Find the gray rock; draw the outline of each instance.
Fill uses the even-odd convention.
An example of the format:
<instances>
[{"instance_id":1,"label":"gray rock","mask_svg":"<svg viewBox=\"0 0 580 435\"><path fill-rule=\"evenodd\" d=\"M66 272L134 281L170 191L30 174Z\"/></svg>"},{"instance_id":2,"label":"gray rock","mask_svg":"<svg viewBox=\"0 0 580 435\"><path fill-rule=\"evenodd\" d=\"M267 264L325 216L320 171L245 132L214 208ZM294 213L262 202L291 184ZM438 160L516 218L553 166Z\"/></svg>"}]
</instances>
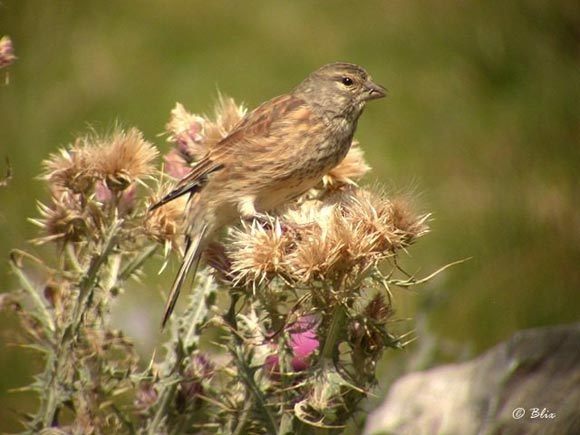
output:
<instances>
[{"instance_id":1,"label":"gray rock","mask_svg":"<svg viewBox=\"0 0 580 435\"><path fill-rule=\"evenodd\" d=\"M368 435L389 434L405 435L460 434L552 434L557 435L580 434L580 323L569 325L520 331L507 341L496 346L474 360L463 363L447 365L405 375L394 383L382 405L369 416L364 434Z\"/></svg>"}]
</instances>

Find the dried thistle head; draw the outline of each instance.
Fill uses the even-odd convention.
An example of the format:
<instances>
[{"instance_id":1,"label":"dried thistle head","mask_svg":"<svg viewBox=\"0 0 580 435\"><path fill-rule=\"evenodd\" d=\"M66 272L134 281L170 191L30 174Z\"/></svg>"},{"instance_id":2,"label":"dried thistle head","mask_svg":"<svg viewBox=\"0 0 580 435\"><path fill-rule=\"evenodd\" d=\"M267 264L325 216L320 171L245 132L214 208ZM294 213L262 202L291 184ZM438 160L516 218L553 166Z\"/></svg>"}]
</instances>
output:
<instances>
[{"instance_id":1,"label":"dried thistle head","mask_svg":"<svg viewBox=\"0 0 580 435\"><path fill-rule=\"evenodd\" d=\"M290 240L287 234L283 233L279 221L273 221L273 229L264 228L256 222L249 224L244 224L241 229L236 228L232 229L230 236L231 243L228 250L228 254L232 265L231 270L231 275L237 284L248 285L260 285L265 279L283 271L283 260L289 246Z\"/></svg>"},{"instance_id":2,"label":"dried thistle head","mask_svg":"<svg viewBox=\"0 0 580 435\"><path fill-rule=\"evenodd\" d=\"M281 276L285 279L305 283L343 277L355 281L379 260L394 255L397 250L405 248L427 230L424 216L418 216L411 211L408 203L401 199L392 202L383 194L350 187L328 195L321 199L308 199L296 204L276 220L276 225L271 228L265 228L257 224L244 226L231 232L227 250L232 270L240 283L256 285L262 283L266 277Z\"/></svg>"},{"instance_id":3,"label":"dried thistle head","mask_svg":"<svg viewBox=\"0 0 580 435\"><path fill-rule=\"evenodd\" d=\"M348 343L351 349L352 363L358 376L365 377L371 382L375 380L376 364L385 348L398 348L402 346L399 338L389 332L387 325L394 313L390 300L384 292L375 292L369 297L360 297L355 304L355 312L349 318L347 326Z\"/></svg>"},{"instance_id":4,"label":"dried thistle head","mask_svg":"<svg viewBox=\"0 0 580 435\"><path fill-rule=\"evenodd\" d=\"M183 232L183 219L184 213L187 208L187 198L183 196L168 203L149 212L145 218L144 223L144 229L146 234L155 241L164 245L166 253L171 249L180 250L182 244L181 240ZM162 198L168 187L164 183L160 183L155 194L151 198L152 205Z\"/></svg>"},{"instance_id":5,"label":"dried thistle head","mask_svg":"<svg viewBox=\"0 0 580 435\"><path fill-rule=\"evenodd\" d=\"M220 95L214 109L214 119L204 115L204 124L203 143L206 150L210 149L228 135L244 116L247 110L243 105L237 105L233 98Z\"/></svg>"},{"instance_id":6,"label":"dried thistle head","mask_svg":"<svg viewBox=\"0 0 580 435\"><path fill-rule=\"evenodd\" d=\"M182 104L177 103L172 111L170 120L166 125L166 130L169 134L168 141L175 144L178 155L188 164L200 158L207 150L203 143L205 119L200 116L188 113Z\"/></svg>"},{"instance_id":7,"label":"dried thistle head","mask_svg":"<svg viewBox=\"0 0 580 435\"><path fill-rule=\"evenodd\" d=\"M79 242L85 240L89 240L99 236L101 233L104 218L101 212L95 204L83 204L78 195L67 191L63 191L57 196L53 196L52 202L50 206L38 203L38 206L41 218L37 219L31 219L32 222L41 228L46 235L32 241L38 244L47 243L53 241L59 241L64 243L71 242Z\"/></svg>"},{"instance_id":8,"label":"dried thistle head","mask_svg":"<svg viewBox=\"0 0 580 435\"><path fill-rule=\"evenodd\" d=\"M231 132L247 111L242 105L237 106L232 98L224 97L220 95L215 107L213 119L207 115L201 116L187 112L183 105L178 102L172 111L170 121L165 125L168 133L168 141L176 145L164 156L165 166L165 171L174 178L181 179L190 172L192 163L198 160L207 152Z\"/></svg>"},{"instance_id":9,"label":"dried thistle head","mask_svg":"<svg viewBox=\"0 0 580 435\"><path fill-rule=\"evenodd\" d=\"M11 38L8 36L3 36L0 40L0 69L8 66L13 63L16 58L14 54L13 44Z\"/></svg>"},{"instance_id":10,"label":"dried thistle head","mask_svg":"<svg viewBox=\"0 0 580 435\"><path fill-rule=\"evenodd\" d=\"M113 192L123 191L131 184L152 173L153 169L152 162L156 157L158 153L152 144L144 140L141 132L135 128L125 131L118 128L108 137L98 137L94 132L79 139L68 149L61 149L59 153L53 154L43 163L45 170L42 178L46 180L52 192L57 194L65 190L75 193L87 194L92 192L98 180L104 181L107 188Z\"/></svg>"},{"instance_id":11,"label":"dried thistle head","mask_svg":"<svg viewBox=\"0 0 580 435\"><path fill-rule=\"evenodd\" d=\"M314 279L322 280L328 277L335 269L339 265L344 248L343 242L336 238L336 232L333 231L335 210L335 204L325 204L319 201L310 201L303 204L296 210L289 211L286 215L289 225L296 229L297 240L293 243L294 248L287 257L288 269L296 280L300 282L308 282Z\"/></svg>"},{"instance_id":12,"label":"dried thistle head","mask_svg":"<svg viewBox=\"0 0 580 435\"><path fill-rule=\"evenodd\" d=\"M62 149L57 153L51 154L47 160L43 161L44 173L41 178L47 181L49 188L54 194L58 194L64 190L74 193L86 193L91 191L98 178L98 174L96 168L97 154L96 149L86 137L77 139L73 145L68 149Z\"/></svg>"},{"instance_id":13,"label":"dried thistle head","mask_svg":"<svg viewBox=\"0 0 580 435\"><path fill-rule=\"evenodd\" d=\"M176 145L176 149L187 165L197 160L231 132L247 111L243 105L237 105L232 98L220 95L214 109L214 117L189 113L182 104L178 103L172 111L170 120L165 126L168 133L168 141Z\"/></svg>"},{"instance_id":14,"label":"dried thistle head","mask_svg":"<svg viewBox=\"0 0 580 435\"><path fill-rule=\"evenodd\" d=\"M339 216L344 224L351 230L352 250L362 252L361 248L369 249L368 253L387 255L407 246L426 232L425 216L418 216L412 212L410 202L401 198L394 200L389 199L381 192L374 192L370 190L353 189L349 192L340 193L335 200L341 203ZM357 247L356 243L362 243L361 247Z\"/></svg>"},{"instance_id":15,"label":"dried thistle head","mask_svg":"<svg viewBox=\"0 0 580 435\"><path fill-rule=\"evenodd\" d=\"M406 245L410 245L418 238L429 232L429 228L427 223L431 215L429 214L425 214L417 216L413 211L408 198L401 196L399 197L394 197L391 201L392 206L391 217L394 226L402 241Z\"/></svg>"},{"instance_id":16,"label":"dried thistle head","mask_svg":"<svg viewBox=\"0 0 580 435\"><path fill-rule=\"evenodd\" d=\"M152 163L158 154L157 149L150 143L144 139L142 133L134 127L127 131L117 128L109 137L99 138L92 138L98 143L96 159L94 165L97 172L111 191L116 192L125 190L131 184L153 173L154 169Z\"/></svg>"},{"instance_id":17,"label":"dried thistle head","mask_svg":"<svg viewBox=\"0 0 580 435\"><path fill-rule=\"evenodd\" d=\"M405 247L424 232L423 218L410 213L408 204L400 200L392 202L383 194L356 188L348 188L330 195L323 200L308 201L302 204L298 210L288 212L285 216L290 225L298 226L299 239L295 244L296 248L289 256L290 270L302 281L308 281L313 278L320 279L328 278L336 274L363 272L366 268L382 258L390 256L397 250ZM404 228L398 228L404 222ZM305 224L309 219L311 224Z\"/></svg>"},{"instance_id":18,"label":"dried thistle head","mask_svg":"<svg viewBox=\"0 0 580 435\"><path fill-rule=\"evenodd\" d=\"M100 180L95 185L95 196L96 200L104 204L109 203L114 203L121 215L125 215L131 212L135 207L137 196L137 186L134 182L121 192L116 194L107 187L104 181Z\"/></svg>"}]
</instances>

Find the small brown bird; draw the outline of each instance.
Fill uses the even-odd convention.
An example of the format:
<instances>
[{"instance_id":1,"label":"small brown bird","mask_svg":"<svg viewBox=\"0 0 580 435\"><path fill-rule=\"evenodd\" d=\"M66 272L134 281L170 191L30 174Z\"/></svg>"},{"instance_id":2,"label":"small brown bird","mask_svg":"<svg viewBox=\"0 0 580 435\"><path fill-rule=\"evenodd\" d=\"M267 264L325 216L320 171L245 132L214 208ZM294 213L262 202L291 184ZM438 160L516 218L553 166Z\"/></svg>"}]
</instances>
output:
<instances>
[{"instance_id":1,"label":"small brown bird","mask_svg":"<svg viewBox=\"0 0 580 435\"><path fill-rule=\"evenodd\" d=\"M325 174L343 160L349 150L358 120L368 100L385 97L386 89L375 83L363 68L352 63L338 62L323 66L311 74L290 93L271 99L247 114L231 132L196 163L189 174L179 181L176 188L149 209L153 210L184 194L191 195L188 205L185 254L166 304L162 324L164 328L173 310L183 283L190 270L195 274L203 251L219 229L241 218L264 220L264 212L271 210L299 196L317 184Z\"/></svg>"}]
</instances>

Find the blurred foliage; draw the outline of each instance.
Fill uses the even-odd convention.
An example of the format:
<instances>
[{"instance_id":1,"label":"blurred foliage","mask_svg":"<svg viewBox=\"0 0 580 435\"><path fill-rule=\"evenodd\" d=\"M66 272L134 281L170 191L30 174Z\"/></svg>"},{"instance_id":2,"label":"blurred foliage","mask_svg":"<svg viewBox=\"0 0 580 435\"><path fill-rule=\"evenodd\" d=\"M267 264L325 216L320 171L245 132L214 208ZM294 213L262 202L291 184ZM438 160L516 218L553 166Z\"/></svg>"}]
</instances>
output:
<instances>
[{"instance_id":1,"label":"blurred foliage","mask_svg":"<svg viewBox=\"0 0 580 435\"><path fill-rule=\"evenodd\" d=\"M37 234L26 218L37 215L34 201L47 196L35 178L42 159L86 130L87 123L99 130L108 129L116 121L142 129L148 139L165 148L165 138L158 137L176 100L195 112L209 111L219 90L253 106L294 86L310 71L327 62L340 59L360 63L392 91L390 98L368 108L360 123L358 137L375 171L369 175L395 190L414 190L422 209L433 212L432 233L410 252L414 263L433 268L457 259L472 256L474 260L449 270L416 294L396 294L408 307L398 315L411 317L418 306L420 366L458 357L469 345L474 353L507 337L517 329L576 320L579 316L580 204L580 3L573 0L516 0L509 2L414 1L318 2L150 1L3 0L0 4L0 34L11 35L18 61L0 72L0 172L5 174L4 157L9 157L14 174L9 186L0 187L0 291L15 288L16 282L5 267L9 252ZM0 345L0 403L0 431L14 429L15 412L27 398L7 391L27 383L36 369L38 354L10 347L12 318L0 320L3 336ZM119 310L144 350L155 344L161 305L160 293L173 277L171 271L136 286Z\"/></svg>"}]
</instances>

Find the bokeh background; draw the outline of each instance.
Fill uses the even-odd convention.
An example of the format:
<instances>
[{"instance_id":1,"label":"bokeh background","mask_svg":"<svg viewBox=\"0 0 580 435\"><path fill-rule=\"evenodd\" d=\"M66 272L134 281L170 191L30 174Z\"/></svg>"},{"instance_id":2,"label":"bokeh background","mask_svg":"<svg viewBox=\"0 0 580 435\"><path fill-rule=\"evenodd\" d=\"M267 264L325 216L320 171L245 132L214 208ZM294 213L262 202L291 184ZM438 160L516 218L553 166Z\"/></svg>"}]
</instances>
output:
<instances>
[{"instance_id":1,"label":"bokeh background","mask_svg":"<svg viewBox=\"0 0 580 435\"><path fill-rule=\"evenodd\" d=\"M413 192L420 209L433 213L432 232L410 249L403 267L421 277L454 260L473 257L470 261L450 269L416 291L395 292L399 318L410 318L418 339L404 351L386 353L379 396L398 373L474 356L522 328L571 322L580 318L580 3L574 0L406 1L204 1L83 1L3 0L0 4L0 33L12 36L18 60L7 70L0 70L0 172L5 172L4 157L9 157L14 174L11 184L0 189L0 292L16 289L16 280L8 273L7 260L11 248L31 249L41 255L51 255L26 243L38 233L26 218L37 216L35 201L48 195L38 179L42 160L90 128L105 132L117 121L126 126L136 126L165 151L168 146L160 135L177 100L193 112L210 112L218 90L252 106L290 89L312 70L329 61L346 60L361 64L390 89L390 98L370 104L361 120L357 135L374 170L365 182L380 182L393 191ZM15 323L11 316L0 316L0 432L15 430L18 413L35 405L30 396L9 391L30 383L41 362L38 353L9 345ZM156 345L162 290L171 283L172 269L159 277L152 272L144 283L135 285L120 299L117 313L145 355Z\"/></svg>"}]
</instances>

